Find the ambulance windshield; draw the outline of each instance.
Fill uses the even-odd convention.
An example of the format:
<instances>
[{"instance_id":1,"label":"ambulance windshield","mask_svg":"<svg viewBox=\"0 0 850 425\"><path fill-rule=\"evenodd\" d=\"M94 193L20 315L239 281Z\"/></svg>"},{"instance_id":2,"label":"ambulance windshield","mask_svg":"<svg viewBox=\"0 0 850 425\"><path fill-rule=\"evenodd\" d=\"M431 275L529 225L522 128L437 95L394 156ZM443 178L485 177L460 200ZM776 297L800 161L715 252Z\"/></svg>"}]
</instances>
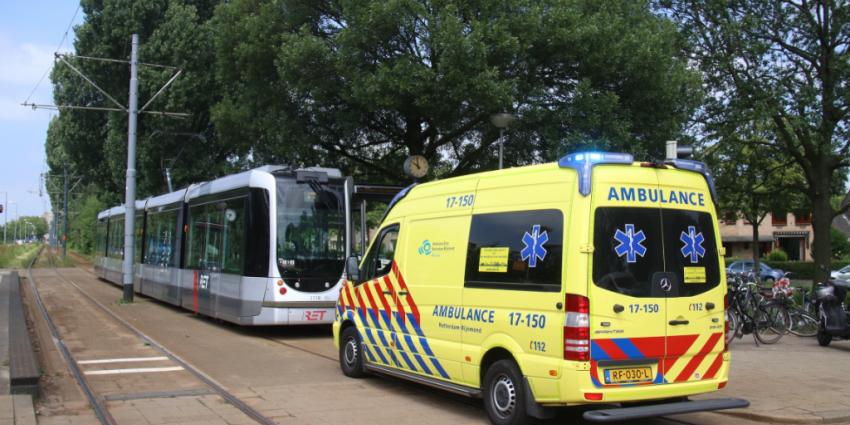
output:
<instances>
[{"instance_id":1,"label":"ambulance windshield","mask_svg":"<svg viewBox=\"0 0 850 425\"><path fill-rule=\"evenodd\" d=\"M604 207L596 209L595 218L593 266L593 281L596 286L626 295L637 297L662 297L693 296L707 291L717 286L720 280L719 263L714 224L710 214L703 212L669 209L618 207Z\"/></svg>"}]
</instances>

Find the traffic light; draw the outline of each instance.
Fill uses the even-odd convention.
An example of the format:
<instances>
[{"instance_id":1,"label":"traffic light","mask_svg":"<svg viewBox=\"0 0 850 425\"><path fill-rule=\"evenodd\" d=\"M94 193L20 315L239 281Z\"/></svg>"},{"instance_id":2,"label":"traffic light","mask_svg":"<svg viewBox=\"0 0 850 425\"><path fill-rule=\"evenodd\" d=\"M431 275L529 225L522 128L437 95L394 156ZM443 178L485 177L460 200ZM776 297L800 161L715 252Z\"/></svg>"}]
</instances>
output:
<instances>
[{"instance_id":1,"label":"traffic light","mask_svg":"<svg viewBox=\"0 0 850 425\"><path fill-rule=\"evenodd\" d=\"M0 204L0 213L3 213L4 209L4 205L2 204Z\"/></svg>"}]
</instances>

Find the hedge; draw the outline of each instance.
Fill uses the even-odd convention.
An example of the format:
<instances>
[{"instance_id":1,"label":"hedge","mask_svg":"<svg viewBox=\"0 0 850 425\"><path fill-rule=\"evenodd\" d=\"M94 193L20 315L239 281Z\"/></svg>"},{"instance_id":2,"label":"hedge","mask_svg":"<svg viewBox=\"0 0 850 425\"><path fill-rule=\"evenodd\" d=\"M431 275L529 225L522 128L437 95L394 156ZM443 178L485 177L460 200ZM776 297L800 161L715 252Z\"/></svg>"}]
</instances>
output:
<instances>
[{"instance_id":1,"label":"hedge","mask_svg":"<svg viewBox=\"0 0 850 425\"><path fill-rule=\"evenodd\" d=\"M766 261L762 261L771 267L780 269L784 271L792 273L790 277L794 279L812 279L814 276L814 262L786 261ZM850 264L850 260L845 259L843 260L834 260L831 262L832 270L836 270Z\"/></svg>"}]
</instances>

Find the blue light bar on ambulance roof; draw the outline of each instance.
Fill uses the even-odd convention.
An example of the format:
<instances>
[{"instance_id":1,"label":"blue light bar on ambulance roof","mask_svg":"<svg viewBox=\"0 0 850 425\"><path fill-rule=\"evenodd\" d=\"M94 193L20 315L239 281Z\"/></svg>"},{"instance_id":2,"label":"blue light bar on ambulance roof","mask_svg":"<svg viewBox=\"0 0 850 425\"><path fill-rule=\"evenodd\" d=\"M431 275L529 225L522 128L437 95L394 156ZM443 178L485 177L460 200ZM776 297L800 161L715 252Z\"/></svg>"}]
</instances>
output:
<instances>
[{"instance_id":1,"label":"blue light bar on ambulance roof","mask_svg":"<svg viewBox=\"0 0 850 425\"><path fill-rule=\"evenodd\" d=\"M713 201L717 202L715 186L711 172L707 165L704 163L699 161L683 159L672 159L665 161L665 164L671 165L678 169L697 172L703 175L707 182Z\"/></svg>"},{"instance_id":2,"label":"blue light bar on ambulance roof","mask_svg":"<svg viewBox=\"0 0 850 425\"><path fill-rule=\"evenodd\" d=\"M565 156L560 159L558 163L560 167L567 168L573 168L578 172L579 186L579 192L584 196L591 194L591 181L592 169L595 165L604 164L630 164L634 161L632 154L620 153L598 152L577 152Z\"/></svg>"}]
</instances>

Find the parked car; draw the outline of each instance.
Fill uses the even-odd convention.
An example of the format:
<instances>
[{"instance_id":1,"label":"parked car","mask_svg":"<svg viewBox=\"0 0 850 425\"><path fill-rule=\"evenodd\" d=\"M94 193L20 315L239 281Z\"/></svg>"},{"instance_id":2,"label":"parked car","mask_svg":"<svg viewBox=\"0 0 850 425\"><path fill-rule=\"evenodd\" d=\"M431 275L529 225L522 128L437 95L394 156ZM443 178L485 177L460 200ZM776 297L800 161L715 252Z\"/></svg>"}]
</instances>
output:
<instances>
[{"instance_id":1,"label":"parked car","mask_svg":"<svg viewBox=\"0 0 850 425\"><path fill-rule=\"evenodd\" d=\"M760 265L760 270L761 280L767 283L772 283L783 277L785 273L781 269L772 268L763 262ZM739 260L741 261L736 261L727 266L727 275L731 276L753 271L754 263L752 260Z\"/></svg>"},{"instance_id":2,"label":"parked car","mask_svg":"<svg viewBox=\"0 0 850 425\"><path fill-rule=\"evenodd\" d=\"M831 278L834 279L846 281L850 282L850 265L848 265L843 268L831 272Z\"/></svg>"}]
</instances>

